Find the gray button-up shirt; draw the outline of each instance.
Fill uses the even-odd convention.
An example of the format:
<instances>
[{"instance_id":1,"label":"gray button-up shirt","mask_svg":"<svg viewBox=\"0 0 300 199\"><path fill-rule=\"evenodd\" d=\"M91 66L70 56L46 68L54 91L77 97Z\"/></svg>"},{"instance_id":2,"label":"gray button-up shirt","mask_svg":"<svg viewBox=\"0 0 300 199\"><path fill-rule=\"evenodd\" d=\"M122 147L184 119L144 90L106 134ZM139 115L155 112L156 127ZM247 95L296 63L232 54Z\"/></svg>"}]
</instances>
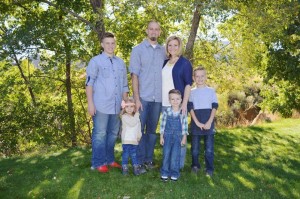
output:
<instances>
[{"instance_id":1,"label":"gray button-up shirt","mask_svg":"<svg viewBox=\"0 0 300 199\"><path fill-rule=\"evenodd\" d=\"M163 65L164 61L166 58L165 48L161 45L157 44L155 48L149 43L147 39L141 43L133 48L130 59L129 71L134 74L138 76L139 82L139 95L143 100L147 101L162 102L162 76L161 72Z\"/></svg>"},{"instance_id":2,"label":"gray button-up shirt","mask_svg":"<svg viewBox=\"0 0 300 199\"><path fill-rule=\"evenodd\" d=\"M119 114L121 109L122 94L128 91L127 70L124 61L118 57L114 55L111 59L107 54L103 53L92 58L89 63L86 70L87 75L86 86L93 86L93 101L97 111L107 114Z\"/></svg>"}]
</instances>

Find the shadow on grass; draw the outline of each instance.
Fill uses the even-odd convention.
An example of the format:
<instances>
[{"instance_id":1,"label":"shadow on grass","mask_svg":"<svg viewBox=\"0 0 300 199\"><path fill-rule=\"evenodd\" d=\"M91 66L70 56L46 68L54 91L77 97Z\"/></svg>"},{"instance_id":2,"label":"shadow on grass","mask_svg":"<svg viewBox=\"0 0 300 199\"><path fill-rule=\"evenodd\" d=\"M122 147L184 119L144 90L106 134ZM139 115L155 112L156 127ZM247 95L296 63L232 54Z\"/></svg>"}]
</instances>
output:
<instances>
[{"instance_id":1,"label":"shadow on grass","mask_svg":"<svg viewBox=\"0 0 300 199\"><path fill-rule=\"evenodd\" d=\"M162 148L157 141L155 152L155 157L157 168L140 176L133 176L132 171L129 176L122 176L120 169L112 169L108 174L102 174L90 170L90 159L91 153L90 149L74 148L59 151L45 152L27 157L3 159L0 160L0 198L122 198L126 197L135 198L299 198L299 183L300 179L299 172L300 165L299 156L299 146L300 134L277 133L276 129L265 127L249 127L218 131L215 137L215 172L212 178L205 177L203 170L197 175L190 173L190 167L191 163L190 144L188 146L186 162L179 181L175 183L171 182L164 183L159 180L159 168L162 157ZM116 146L116 160L121 160L121 145L119 141ZM204 163L202 154L199 159Z\"/></svg>"},{"instance_id":2,"label":"shadow on grass","mask_svg":"<svg viewBox=\"0 0 300 199\"><path fill-rule=\"evenodd\" d=\"M245 191L260 192L268 197L273 198L283 197L290 198L299 198L299 182L300 178L299 171L300 166L299 151L299 135L298 137L288 134L279 134L273 128L249 127L247 128L240 128L233 130L225 130L216 135L215 164L218 173L222 179L221 182L224 186L233 191L237 189L244 189Z\"/></svg>"},{"instance_id":3,"label":"shadow on grass","mask_svg":"<svg viewBox=\"0 0 300 199\"><path fill-rule=\"evenodd\" d=\"M89 164L88 154L90 153L86 150L77 148L75 149L70 149L57 152L36 155L26 158L27 157L1 160L1 169L0 167L1 176L0 189L2 193L6 192L6 195L0 194L0 198L9 196L16 196L13 198L33 198L37 196L39 197L52 198L66 198L61 194L70 190L79 179L80 181L81 172L87 168Z\"/></svg>"}]
</instances>

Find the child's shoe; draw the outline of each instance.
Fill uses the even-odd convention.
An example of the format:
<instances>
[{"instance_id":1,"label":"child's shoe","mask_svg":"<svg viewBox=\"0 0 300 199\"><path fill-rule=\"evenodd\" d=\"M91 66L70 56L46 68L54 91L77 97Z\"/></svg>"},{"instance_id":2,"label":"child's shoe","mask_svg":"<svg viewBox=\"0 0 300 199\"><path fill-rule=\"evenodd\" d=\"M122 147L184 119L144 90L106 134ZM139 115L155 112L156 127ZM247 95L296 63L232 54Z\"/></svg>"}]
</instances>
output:
<instances>
[{"instance_id":1,"label":"child's shoe","mask_svg":"<svg viewBox=\"0 0 300 199\"><path fill-rule=\"evenodd\" d=\"M134 175L139 175L147 172L146 171L146 170L138 165L134 165L133 169Z\"/></svg>"},{"instance_id":2,"label":"child's shoe","mask_svg":"<svg viewBox=\"0 0 300 199\"><path fill-rule=\"evenodd\" d=\"M196 166L193 166L191 171L193 172L191 173L197 174L199 170L200 169Z\"/></svg>"},{"instance_id":3,"label":"child's shoe","mask_svg":"<svg viewBox=\"0 0 300 199\"><path fill-rule=\"evenodd\" d=\"M211 171L206 171L206 176L208 177L212 177L213 176L213 172Z\"/></svg>"},{"instance_id":4,"label":"child's shoe","mask_svg":"<svg viewBox=\"0 0 300 199\"><path fill-rule=\"evenodd\" d=\"M128 175L129 171L128 170L128 165L122 165L122 174L124 175Z\"/></svg>"},{"instance_id":5,"label":"child's shoe","mask_svg":"<svg viewBox=\"0 0 300 199\"><path fill-rule=\"evenodd\" d=\"M161 180L164 182L167 182L168 180L168 176L161 176Z\"/></svg>"},{"instance_id":6,"label":"child's shoe","mask_svg":"<svg viewBox=\"0 0 300 199\"><path fill-rule=\"evenodd\" d=\"M177 177L173 177L173 176L169 179L172 179L170 180L174 182L178 180L178 178Z\"/></svg>"},{"instance_id":7,"label":"child's shoe","mask_svg":"<svg viewBox=\"0 0 300 199\"><path fill-rule=\"evenodd\" d=\"M145 165L146 169L150 170L155 168L155 166L154 162L147 162L143 165Z\"/></svg>"}]
</instances>

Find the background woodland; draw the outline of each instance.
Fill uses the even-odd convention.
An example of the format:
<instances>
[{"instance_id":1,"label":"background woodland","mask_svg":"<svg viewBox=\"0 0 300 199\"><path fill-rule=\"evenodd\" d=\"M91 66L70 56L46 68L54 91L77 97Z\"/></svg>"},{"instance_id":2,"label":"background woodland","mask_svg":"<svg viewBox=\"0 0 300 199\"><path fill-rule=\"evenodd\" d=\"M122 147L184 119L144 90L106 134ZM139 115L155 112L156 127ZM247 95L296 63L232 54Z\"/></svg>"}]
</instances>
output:
<instances>
[{"instance_id":1,"label":"background woodland","mask_svg":"<svg viewBox=\"0 0 300 199\"><path fill-rule=\"evenodd\" d=\"M229 127L239 125L248 125L254 122L268 113L275 113L285 117L290 117L300 112L300 13L300 3L296 0L244 0L187 0L181 1L171 0L49 0L1 0L0 5L0 120L0 154L4 156L19 154L46 145L55 145L65 147L90 145L92 122L86 111L85 82L85 69L90 59L101 52L100 45L100 37L106 30L115 33L117 40L116 55L124 59L128 66L131 49L145 38L146 24L152 19L159 21L163 30L159 42L163 44L168 36L175 34L183 38L186 57L190 59L194 68L202 64L209 72L208 84L217 90L220 105L217 115L217 125Z\"/></svg>"}]
</instances>

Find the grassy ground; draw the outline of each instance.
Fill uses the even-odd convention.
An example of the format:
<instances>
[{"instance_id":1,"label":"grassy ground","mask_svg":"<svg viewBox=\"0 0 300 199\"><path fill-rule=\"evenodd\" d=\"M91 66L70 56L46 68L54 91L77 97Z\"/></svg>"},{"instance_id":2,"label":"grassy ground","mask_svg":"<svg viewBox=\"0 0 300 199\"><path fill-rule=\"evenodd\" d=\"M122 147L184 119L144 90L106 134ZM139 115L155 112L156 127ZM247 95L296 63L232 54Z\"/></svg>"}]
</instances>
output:
<instances>
[{"instance_id":1,"label":"grassy ground","mask_svg":"<svg viewBox=\"0 0 300 199\"><path fill-rule=\"evenodd\" d=\"M190 173L190 167L191 159L189 149L185 167L178 182L161 182L158 168L141 176L131 176L124 177L117 168L106 174L102 174L90 170L90 163L91 149L76 148L60 150L46 149L25 156L0 159L0 198L98 198L104 199L111 198L212 198L300 198L300 119L287 119L272 123L268 123L257 126L245 128L223 129L218 131L215 138L215 172L212 178L206 177L202 171L197 175ZM157 142L156 151L156 162L160 165L161 155L161 148ZM121 151L121 146L119 142L116 147L116 159L120 161Z\"/></svg>"}]
</instances>

